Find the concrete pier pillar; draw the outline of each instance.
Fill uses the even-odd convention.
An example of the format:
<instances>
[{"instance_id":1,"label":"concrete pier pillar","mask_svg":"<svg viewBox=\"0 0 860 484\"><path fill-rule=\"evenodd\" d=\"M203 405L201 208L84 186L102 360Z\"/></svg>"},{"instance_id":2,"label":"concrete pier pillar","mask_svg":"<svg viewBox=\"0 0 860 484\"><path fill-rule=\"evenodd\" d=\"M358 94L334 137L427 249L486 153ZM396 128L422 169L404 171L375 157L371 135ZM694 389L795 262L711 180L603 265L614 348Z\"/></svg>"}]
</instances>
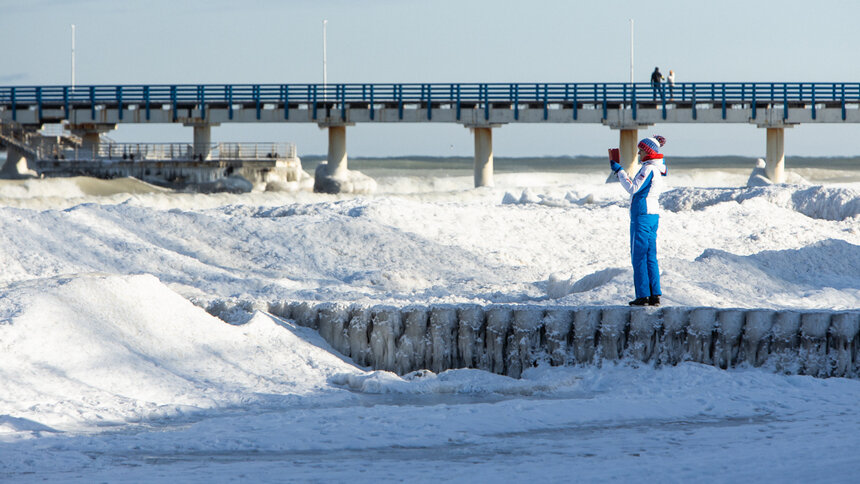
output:
<instances>
[{"instance_id":1,"label":"concrete pier pillar","mask_svg":"<svg viewBox=\"0 0 860 484\"><path fill-rule=\"evenodd\" d=\"M620 129L619 143L620 155L620 163L625 171L628 173L634 173L638 165L638 160L637 155L638 151L637 147L638 141L638 129L632 128L634 129Z\"/></svg>"},{"instance_id":2,"label":"concrete pier pillar","mask_svg":"<svg viewBox=\"0 0 860 484\"><path fill-rule=\"evenodd\" d=\"M116 129L116 124L111 124L81 123L83 124L70 125L69 128L71 133L81 138L82 142L78 156L85 159L97 157L100 143L100 134Z\"/></svg>"},{"instance_id":3,"label":"concrete pier pillar","mask_svg":"<svg viewBox=\"0 0 860 484\"><path fill-rule=\"evenodd\" d=\"M211 125L205 124L203 125L197 125L193 126L193 155L195 159L199 159L206 160L211 158Z\"/></svg>"},{"instance_id":4,"label":"concrete pier pillar","mask_svg":"<svg viewBox=\"0 0 860 484\"><path fill-rule=\"evenodd\" d=\"M28 163L26 158L23 153L14 146L9 145L6 149L6 162L0 169L0 174L6 178L17 178L23 176L29 172Z\"/></svg>"},{"instance_id":5,"label":"concrete pier pillar","mask_svg":"<svg viewBox=\"0 0 860 484\"><path fill-rule=\"evenodd\" d=\"M347 166L348 162L346 144L346 126L328 126L328 153L327 157L328 169L328 175L334 177L343 174L348 170Z\"/></svg>"},{"instance_id":6,"label":"concrete pier pillar","mask_svg":"<svg viewBox=\"0 0 860 484\"><path fill-rule=\"evenodd\" d=\"M768 127L766 138L766 176L774 183L783 183L785 180L784 167L784 133L785 129L781 127L775 128Z\"/></svg>"},{"instance_id":7,"label":"concrete pier pillar","mask_svg":"<svg viewBox=\"0 0 860 484\"><path fill-rule=\"evenodd\" d=\"M494 186L493 173L492 128L486 127L475 127L473 130L475 143L474 160L474 183L475 187Z\"/></svg>"}]
</instances>

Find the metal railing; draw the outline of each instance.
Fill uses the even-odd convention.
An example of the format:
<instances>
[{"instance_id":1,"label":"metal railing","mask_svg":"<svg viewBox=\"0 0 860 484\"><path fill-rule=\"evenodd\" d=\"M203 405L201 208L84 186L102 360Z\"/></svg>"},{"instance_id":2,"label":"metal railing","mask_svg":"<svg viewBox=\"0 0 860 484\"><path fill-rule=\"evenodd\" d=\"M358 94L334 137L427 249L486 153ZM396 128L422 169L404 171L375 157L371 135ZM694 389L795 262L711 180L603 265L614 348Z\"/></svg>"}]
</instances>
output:
<instances>
[{"instance_id":1,"label":"metal railing","mask_svg":"<svg viewBox=\"0 0 860 484\"><path fill-rule=\"evenodd\" d=\"M213 160L224 161L261 161L296 157L296 146L292 143L214 143L208 147L208 157L195 154L194 145L186 143L102 143L94 150L84 147L68 148L55 143L42 143L35 147L38 158L46 160L87 161L172 161L183 162Z\"/></svg>"},{"instance_id":2,"label":"metal railing","mask_svg":"<svg viewBox=\"0 0 860 484\"><path fill-rule=\"evenodd\" d=\"M375 103L456 102L599 102L662 101L662 95L654 91L649 83L435 83L372 84L348 83L335 84L135 85L49 86L0 86L0 105L8 107L15 105L85 106L107 104L235 104L260 103L371 102ZM860 102L860 83L768 82L736 82L706 83L676 83L673 89L673 101L728 102L756 101L761 102ZM661 90L669 97L669 87L664 83Z\"/></svg>"}]
</instances>

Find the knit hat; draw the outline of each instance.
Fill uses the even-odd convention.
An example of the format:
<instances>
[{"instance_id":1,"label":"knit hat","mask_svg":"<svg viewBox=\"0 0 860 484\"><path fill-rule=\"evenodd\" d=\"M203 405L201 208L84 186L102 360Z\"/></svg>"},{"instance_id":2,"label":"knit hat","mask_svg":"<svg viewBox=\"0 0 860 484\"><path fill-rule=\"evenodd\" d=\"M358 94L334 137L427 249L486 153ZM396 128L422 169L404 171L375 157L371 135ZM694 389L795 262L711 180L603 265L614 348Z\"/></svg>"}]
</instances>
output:
<instances>
[{"instance_id":1,"label":"knit hat","mask_svg":"<svg viewBox=\"0 0 860 484\"><path fill-rule=\"evenodd\" d=\"M650 138L645 138L640 141L637 146L639 149L650 155L658 154L661 147L666 144L666 140L663 136L655 135Z\"/></svg>"}]
</instances>

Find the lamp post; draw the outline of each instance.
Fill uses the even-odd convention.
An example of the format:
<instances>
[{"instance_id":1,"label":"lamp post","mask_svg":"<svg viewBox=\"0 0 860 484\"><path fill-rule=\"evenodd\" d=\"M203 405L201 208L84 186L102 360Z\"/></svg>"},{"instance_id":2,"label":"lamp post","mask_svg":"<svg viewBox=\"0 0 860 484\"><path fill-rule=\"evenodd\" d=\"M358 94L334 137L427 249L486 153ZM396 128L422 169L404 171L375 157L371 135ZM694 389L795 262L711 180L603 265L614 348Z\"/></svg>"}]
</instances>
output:
<instances>
[{"instance_id":1,"label":"lamp post","mask_svg":"<svg viewBox=\"0 0 860 484\"><path fill-rule=\"evenodd\" d=\"M327 20L323 20L323 89L324 101L327 101L327 61L326 57L327 43L326 36Z\"/></svg>"}]
</instances>

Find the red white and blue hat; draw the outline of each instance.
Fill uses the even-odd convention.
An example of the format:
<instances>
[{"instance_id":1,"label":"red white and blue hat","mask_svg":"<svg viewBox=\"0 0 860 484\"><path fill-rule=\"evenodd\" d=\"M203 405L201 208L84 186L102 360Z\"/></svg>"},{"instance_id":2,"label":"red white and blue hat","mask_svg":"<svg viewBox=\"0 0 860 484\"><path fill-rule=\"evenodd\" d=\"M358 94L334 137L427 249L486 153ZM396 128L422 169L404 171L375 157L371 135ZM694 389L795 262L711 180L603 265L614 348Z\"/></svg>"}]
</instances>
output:
<instances>
[{"instance_id":1,"label":"red white and blue hat","mask_svg":"<svg viewBox=\"0 0 860 484\"><path fill-rule=\"evenodd\" d=\"M655 135L652 137L643 139L638 143L637 147L641 150L650 155L658 154L661 147L666 144L666 140L663 136Z\"/></svg>"}]
</instances>

